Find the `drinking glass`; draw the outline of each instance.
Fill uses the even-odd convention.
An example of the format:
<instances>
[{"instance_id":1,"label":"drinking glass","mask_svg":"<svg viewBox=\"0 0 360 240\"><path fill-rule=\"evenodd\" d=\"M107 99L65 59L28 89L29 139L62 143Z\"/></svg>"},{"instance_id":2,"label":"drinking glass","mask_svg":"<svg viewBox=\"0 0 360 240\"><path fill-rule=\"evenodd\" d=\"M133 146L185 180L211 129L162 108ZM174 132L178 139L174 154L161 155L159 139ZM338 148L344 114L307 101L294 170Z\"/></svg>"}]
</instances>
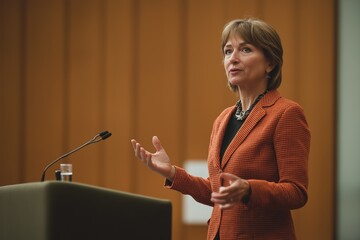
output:
<instances>
[{"instance_id":1,"label":"drinking glass","mask_svg":"<svg viewBox=\"0 0 360 240\"><path fill-rule=\"evenodd\" d=\"M72 164L64 163L65 164L60 164L60 169L61 181L71 182L72 180Z\"/></svg>"}]
</instances>

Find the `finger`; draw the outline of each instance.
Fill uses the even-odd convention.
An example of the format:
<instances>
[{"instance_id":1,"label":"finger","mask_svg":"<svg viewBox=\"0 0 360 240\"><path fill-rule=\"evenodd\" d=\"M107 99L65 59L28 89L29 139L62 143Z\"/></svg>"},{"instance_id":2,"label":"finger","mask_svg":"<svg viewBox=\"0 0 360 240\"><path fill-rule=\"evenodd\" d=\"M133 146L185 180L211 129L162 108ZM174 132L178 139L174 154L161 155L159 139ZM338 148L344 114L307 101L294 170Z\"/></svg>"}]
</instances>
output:
<instances>
[{"instance_id":1,"label":"finger","mask_svg":"<svg viewBox=\"0 0 360 240\"><path fill-rule=\"evenodd\" d=\"M141 160L141 145L138 143L136 143L135 150L135 156Z\"/></svg>"},{"instance_id":2,"label":"finger","mask_svg":"<svg viewBox=\"0 0 360 240\"><path fill-rule=\"evenodd\" d=\"M220 193L226 196L231 192L231 190L230 186L225 186L227 187L220 187L219 189L219 193Z\"/></svg>"},{"instance_id":3,"label":"finger","mask_svg":"<svg viewBox=\"0 0 360 240\"><path fill-rule=\"evenodd\" d=\"M230 195L227 199L226 204L221 204L223 205L222 208L230 208L237 204L239 201L236 197L237 196L231 197Z\"/></svg>"},{"instance_id":4,"label":"finger","mask_svg":"<svg viewBox=\"0 0 360 240\"><path fill-rule=\"evenodd\" d=\"M235 175L228 173L223 173L225 172L221 173L220 178L225 181L231 183L229 182L237 181L235 180L239 179L239 177Z\"/></svg>"},{"instance_id":5,"label":"finger","mask_svg":"<svg viewBox=\"0 0 360 240\"><path fill-rule=\"evenodd\" d=\"M229 194L225 194L214 192L211 194L211 201L215 203L221 204L225 204L230 201L228 200L230 199L228 195Z\"/></svg>"},{"instance_id":6,"label":"finger","mask_svg":"<svg viewBox=\"0 0 360 240\"><path fill-rule=\"evenodd\" d=\"M220 194L225 188L224 186L220 186L219 189Z\"/></svg>"},{"instance_id":7,"label":"finger","mask_svg":"<svg viewBox=\"0 0 360 240\"><path fill-rule=\"evenodd\" d=\"M136 140L132 139L131 142L132 146L134 150L135 156L138 158L140 158L140 152L139 154L140 145L137 141L136 143Z\"/></svg>"},{"instance_id":8,"label":"finger","mask_svg":"<svg viewBox=\"0 0 360 240\"><path fill-rule=\"evenodd\" d=\"M223 188L219 188L220 192L230 192L236 187L234 183L242 179L237 176L229 173L222 173L220 176L221 181L225 187Z\"/></svg>"},{"instance_id":9,"label":"finger","mask_svg":"<svg viewBox=\"0 0 360 240\"><path fill-rule=\"evenodd\" d=\"M138 159L139 157L139 145L140 147L139 142L138 144L135 140L134 142L132 142L134 150L135 155Z\"/></svg>"},{"instance_id":10,"label":"finger","mask_svg":"<svg viewBox=\"0 0 360 240\"><path fill-rule=\"evenodd\" d=\"M159 139L157 136L153 136L152 141L154 148L155 146L156 151L159 151L163 149L163 148Z\"/></svg>"},{"instance_id":11,"label":"finger","mask_svg":"<svg viewBox=\"0 0 360 240\"><path fill-rule=\"evenodd\" d=\"M136 150L136 143L137 143L135 139L131 139L131 143L134 150Z\"/></svg>"},{"instance_id":12,"label":"finger","mask_svg":"<svg viewBox=\"0 0 360 240\"><path fill-rule=\"evenodd\" d=\"M220 209L229 209L233 207L235 205L232 203L229 203L225 204L221 204L219 205Z\"/></svg>"},{"instance_id":13,"label":"finger","mask_svg":"<svg viewBox=\"0 0 360 240\"><path fill-rule=\"evenodd\" d=\"M225 198L223 198L211 197L211 202L221 205L227 204L229 201Z\"/></svg>"},{"instance_id":14,"label":"finger","mask_svg":"<svg viewBox=\"0 0 360 240\"><path fill-rule=\"evenodd\" d=\"M150 154L146 155L146 156L145 160L147 165L150 169L154 169L154 165L152 160L152 156L153 155Z\"/></svg>"},{"instance_id":15,"label":"finger","mask_svg":"<svg viewBox=\"0 0 360 240\"><path fill-rule=\"evenodd\" d=\"M146 154L147 156L146 150L142 147L140 147L140 157L142 161L146 162Z\"/></svg>"}]
</instances>

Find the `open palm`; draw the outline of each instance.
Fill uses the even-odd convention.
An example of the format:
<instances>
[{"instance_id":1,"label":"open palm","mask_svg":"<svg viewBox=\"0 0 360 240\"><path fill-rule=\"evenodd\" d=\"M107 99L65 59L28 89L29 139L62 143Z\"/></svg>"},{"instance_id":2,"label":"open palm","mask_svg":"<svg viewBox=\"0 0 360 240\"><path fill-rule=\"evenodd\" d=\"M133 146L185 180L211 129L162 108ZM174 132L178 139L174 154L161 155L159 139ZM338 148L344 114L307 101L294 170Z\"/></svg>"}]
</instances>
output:
<instances>
[{"instance_id":1,"label":"open palm","mask_svg":"<svg viewBox=\"0 0 360 240\"><path fill-rule=\"evenodd\" d=\"M162 146L158 137L154 136L152 139L152 142L157 152L153 153L152 153L144 149L136 140L132 139L131 141L133 148L135 152L135 156L145 164L152 170L156 172L166 178L170 180L172 180L174 176L173 167L167 154L165 150Z\"/></svg>"}]
</instances>

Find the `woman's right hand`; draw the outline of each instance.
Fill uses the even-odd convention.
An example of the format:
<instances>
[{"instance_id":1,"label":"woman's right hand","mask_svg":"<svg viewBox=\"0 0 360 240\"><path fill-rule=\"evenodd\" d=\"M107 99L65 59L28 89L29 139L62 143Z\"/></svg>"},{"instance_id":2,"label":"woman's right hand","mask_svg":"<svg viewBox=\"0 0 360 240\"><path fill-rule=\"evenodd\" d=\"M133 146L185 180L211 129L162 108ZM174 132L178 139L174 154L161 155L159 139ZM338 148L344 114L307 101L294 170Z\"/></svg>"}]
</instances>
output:
<instances>
[{"instance_id":1,"label":"woman's right hand","mask_svg":"<svg viewBox=\"0 0 360 240\"><path fill-rule=\"evenodd\" d=\"M135 152L135 156L144 163L152 170L156 172L161 175L167 179L171 181L173 181L175 174L175 168L171 163L169 158L165 150L162 146L157 136L152 137L152 142L156 150L156 152L155 153L151 153L143 148L138 142L134 139L131 140L132 145Z\"/></svg>"}]
</instances>

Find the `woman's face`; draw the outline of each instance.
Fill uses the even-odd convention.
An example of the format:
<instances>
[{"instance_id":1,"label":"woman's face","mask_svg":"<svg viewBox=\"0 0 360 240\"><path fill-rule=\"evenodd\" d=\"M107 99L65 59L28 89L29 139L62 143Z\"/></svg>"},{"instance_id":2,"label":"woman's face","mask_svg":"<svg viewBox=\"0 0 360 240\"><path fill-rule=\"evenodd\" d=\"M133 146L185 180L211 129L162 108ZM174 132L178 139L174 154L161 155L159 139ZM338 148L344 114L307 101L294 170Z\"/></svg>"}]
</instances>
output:
<instances>
[{"instance_id":1,"label":"woman's face","mask_svg":"<svg viewBox=\"0 0 360 240\"><path fill-rule=\"evenodd\" d=\"M229 39L225 45L223 50L224 58L224 66L225 70L228 80L232 85L240 87L258 87L264 84L266 89L267 80L266 76L272 69L270 62L266 59L264 54L262 50L255 47L255 46L244 41L243 38L235 34L233 34Z\"/></svg>"}]
</instances>

